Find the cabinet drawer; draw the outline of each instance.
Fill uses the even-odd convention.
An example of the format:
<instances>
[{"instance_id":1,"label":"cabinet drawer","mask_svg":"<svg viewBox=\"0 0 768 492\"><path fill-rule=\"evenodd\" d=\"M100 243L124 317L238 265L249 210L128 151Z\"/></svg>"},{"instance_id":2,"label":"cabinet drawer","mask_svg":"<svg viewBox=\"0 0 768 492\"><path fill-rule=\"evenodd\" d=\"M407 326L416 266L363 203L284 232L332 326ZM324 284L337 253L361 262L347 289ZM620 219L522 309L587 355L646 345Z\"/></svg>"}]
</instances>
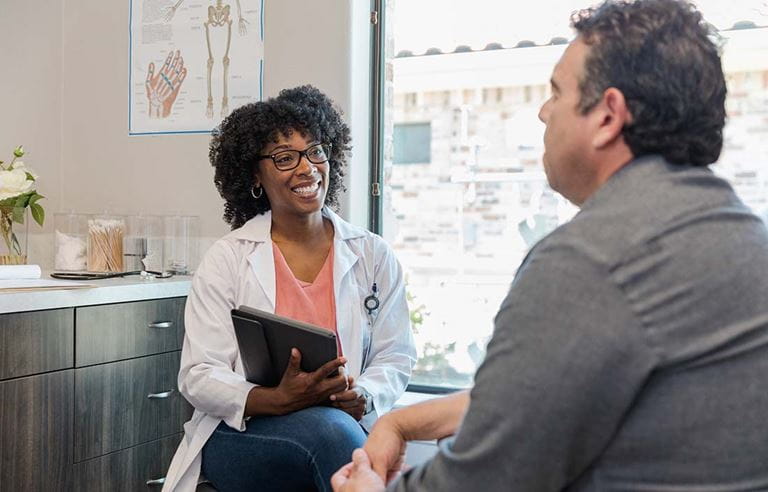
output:
<instances>
[{"instance_id":1,"label":"cabinet drawer","mask_svg":"<svg viewBox=\"0 0 768 492\"><path fill-rule=\"evenodd\" d=\"M75 362L78 367L171 351L180 349L183 338L183 316L185 297L76 308L77 332L75 348Z\"/></svg>"},{"instance_id":2,"label":"cabinet drawer","mask_svg":"<svg viewBox=\"0 0 768 492\"><path fill-rule=\"evenodd\" d=\"M0 315L0 380L73 367L74 333L74 310L70 308L43 311L6 314Z\"/></svg>"},{"instance_id":3,"label":"cabinet drawer","mask_svg":"<svg viewBox=\"0 0 768 492\"><path fill-rule=\"evenodd\" d=\"M0 490L11 491L36 491L71 490L73 474L72 445L73 427L72 423L73 395L73 369L0 382Z\"/></svg>"},{"instance_id":4,"label":"cabinet drawer","mask_svg":"<svg viewBox=\"0 0 768 492\"><path fill-rule=\"evenodd\" d=\"M183 423L191 417L192 408L177 390L177 378L179 367L180 351L77 369L75 371L75 420L74 461L79 462L166 436L181 432Z\"/></svg>"},{"instance_id":5,"label":"cabinet drawer","mask_svg":"<svg viewBox=\"0 0 768 492\"><path fill-rule=\"evenodd\" d=\"M75 486L73 490L80 492L128 492L160 490L166 473L182 435L178 434L147 443L75 465Z\"/></svg>"}]
</instances>

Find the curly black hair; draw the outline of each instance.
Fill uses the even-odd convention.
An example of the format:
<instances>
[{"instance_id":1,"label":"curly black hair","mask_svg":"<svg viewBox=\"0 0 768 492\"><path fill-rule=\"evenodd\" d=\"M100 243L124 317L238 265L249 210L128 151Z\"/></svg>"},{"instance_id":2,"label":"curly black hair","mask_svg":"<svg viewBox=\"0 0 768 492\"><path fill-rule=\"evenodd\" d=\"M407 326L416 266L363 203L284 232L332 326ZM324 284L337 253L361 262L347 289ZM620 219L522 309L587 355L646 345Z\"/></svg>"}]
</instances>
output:
<instances>
[{"instance_id":1,"label":"curly black hair","mask_svg":"<svg viewBox=\"0 0 768 492\"><path fill-rule=\"evenodd\" d=\"M704 166L717 161L722 148L725 113L726 87L718 47L713 40L716 36L711 26L706 23L694 5L682 0L607 0L599 6L577 12L572 16L571 23L579 38L591 47L585 63L585 70L580 85L580 109L584 114L595 106L607 88L615 87L623 93L633 121L624 127L623 135L634 156L659 153L672 163Z\"/></svg>"},{"instance_id":2,"label":"curly black hair","mask_svg":"<svg viewBox=\"0 0 768 492\"><path fill-rule=\"evenodd\" d=\"M306 85L294 88L282 90L277 97L236 108L214 131L209 150L210 161L215 170L214 182L225 203L223 219L234 229L238 228L254 216L264 213L272 208L265 193L255 200L251 194L258 157L270 142L276 143L281 135L290 136L294 131L332 145L329 161L329 180L325 203L332 207L338 207L338 194L344 190L343 178L350 148L350 130L343 120L341 111L336 109L332 100L313 86Z\"/></svg>"}]
</instances>

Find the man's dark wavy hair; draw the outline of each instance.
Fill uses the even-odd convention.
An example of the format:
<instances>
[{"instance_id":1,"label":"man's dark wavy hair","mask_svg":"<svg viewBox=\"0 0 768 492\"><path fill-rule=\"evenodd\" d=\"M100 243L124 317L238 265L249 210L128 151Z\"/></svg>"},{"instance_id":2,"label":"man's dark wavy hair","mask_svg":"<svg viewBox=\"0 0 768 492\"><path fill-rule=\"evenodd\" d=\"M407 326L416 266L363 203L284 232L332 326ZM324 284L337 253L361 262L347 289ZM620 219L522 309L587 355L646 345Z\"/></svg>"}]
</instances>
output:
<instances>
[{"instance_id":1,"label":"man's dark wavy hair","mask_svg":"<svg viewBox=\"0 0 768 492\"><path fill-rule=\"evenodd\" d=\"M623 136L635 157L648 154L660 154L672 163L704 166L717 161L722 148L725 113L726 87L718 49L713 40L715 33L692 4L679 0L608 0L598 6L575 13L570 20L580 39L590 46L580 87L581 96L580 109L585 114L598 103L606 89L613 87L623 92L633 121L624 127Z\"/></svg>"},{"instance_id":2,"label":"man's dark wavy hair","mask_svg":"<svg viewBox=\"0 0 768 492\"><path fill-rule=\"evenodd\" d=\"M332 101L315 87L306 85L294 88L282 90L277 97L245 105L234 110L214 131L209 150L210 161L215 170L214 182L225 203L223 219L234 229L238 228L251 218L270 210L270 204L265 192L256 200L251 194L258 157L269 143L276 143L281 135L290 136L294 131L332 145L331 155L329 159L329 181L325 204L334 207L338 207L338 194L344 190L343 177L350 148L350 131Z\"/></svg>"}]
</instances>

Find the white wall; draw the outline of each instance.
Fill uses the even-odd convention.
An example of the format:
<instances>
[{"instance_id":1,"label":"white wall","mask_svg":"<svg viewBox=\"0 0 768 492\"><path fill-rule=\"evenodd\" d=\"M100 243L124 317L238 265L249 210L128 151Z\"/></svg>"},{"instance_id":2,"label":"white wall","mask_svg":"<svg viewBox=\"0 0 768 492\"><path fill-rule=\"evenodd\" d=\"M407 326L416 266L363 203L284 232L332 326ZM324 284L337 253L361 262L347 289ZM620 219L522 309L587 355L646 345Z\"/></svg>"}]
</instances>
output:
<instances>
[{"instance_id":1,"label":"white wall","mask_svg":"<svg viewBox=\"0 0 768 492\"><path fill-rule=\"evenodd\" d=\"M28 153L23 160L39 175L39 192L47 198L41 202L49 213L59 207L61 192L61 172L62 120L61 101L62 29L61 23L62 7L61 1L46 2L45 8L36 2L0 0L0 160L8 162L15 146L23 144ZM31 220L30 232L38 233L51 230L49 223L42 230Z\"/></svg>"},{"instance_id":2,"label":"white wall","mask_svg":"<svg viewBox=\"0 0 768 492\"><path fill-rule=\"evenodd\" d=\"M53 211L70 210L93 213L108 210L114 213L179 213L200 215L203 246L229 230L221 218L224 206L212 182L213 170L207 159L209 136L201 135L128 136L128 1L80 0L55 0L42 3L19 0L0 0L0 64L3 68L0 89L0 160L20 142L29 150L28 164L40 175L38 191L49 198L43 203L51 219ZM365 225L365 195L368 169L369 31L368 2L357 0L265 0L265 96L275 96L281 89L311 82L336 101L352 128L354 148L347 197L343 200L342 213L356 222ZM52 238L44 238L30 250L30 260L50 266ZM47 223L44 232L52 233L52 220ZM19 67L9 74L8 67Z\"/></svg>"},{"instance_id":3,"label":"white wall","mask_svg":"<svg viewBox=\"0 0 768 492\"><path fill-rule=\"evenodd\" d=\"M368 0L267 0L265 10L267 15L265 29L265 95L274 96L282 89L310 82L327 94L341 107L352 130L353 153L348 172L347 194L342 202L342 215L360 225L367 226L367 189L369 165L370 97L370 9Z\"/></svg>"}]
</instances>

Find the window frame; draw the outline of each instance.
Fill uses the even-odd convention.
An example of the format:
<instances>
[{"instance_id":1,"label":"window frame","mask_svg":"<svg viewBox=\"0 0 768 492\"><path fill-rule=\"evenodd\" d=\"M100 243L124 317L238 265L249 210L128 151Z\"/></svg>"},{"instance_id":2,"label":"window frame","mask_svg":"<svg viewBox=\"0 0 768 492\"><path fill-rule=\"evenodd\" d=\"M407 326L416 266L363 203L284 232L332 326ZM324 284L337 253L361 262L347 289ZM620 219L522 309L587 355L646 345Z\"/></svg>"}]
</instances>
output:
<instances>
[{"instance_id":1,"label":"window frame","mask_svg":"<svg viewBox=\"0 0 768 492\"><path fill-rule=\"evenodd\" d=\"M382 235L383 199L382 191L383 187L385 106L386 80L386 54L387 0L371 0L371 88L370 155L368 217L368 227L371 232ZM406 390L412 392L437 395L454 393L466 389L457 387L419 384L409 384Z\"/></svg>"}]
</instances>

